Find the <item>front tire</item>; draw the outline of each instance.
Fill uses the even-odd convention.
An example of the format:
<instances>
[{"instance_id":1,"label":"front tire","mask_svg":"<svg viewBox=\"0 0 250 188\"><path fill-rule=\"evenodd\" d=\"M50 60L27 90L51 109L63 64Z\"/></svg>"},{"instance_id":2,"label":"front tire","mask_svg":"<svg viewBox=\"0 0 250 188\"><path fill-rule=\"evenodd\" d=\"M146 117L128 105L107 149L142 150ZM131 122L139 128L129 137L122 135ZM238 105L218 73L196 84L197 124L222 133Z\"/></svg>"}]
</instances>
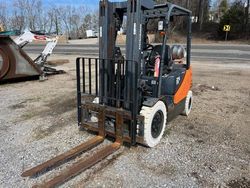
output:
<instances>
[{"instance_id":1,"label":"front tire","mask_svg":"<svg viewBox=\"0 0 250 188\"><path fill-rule=\"evenodd\" d=\"M192 109L193 101L193 94L191 90L190 90L187 95L185 103L185 108L183 112L182 111L182 115L187 116L189 115Z\"/></svg>"},{"instance_id":2,"label":"front tire","mask_svg":"<svg viewBox=\"0 0 250 188\"><path fill-rule=\"evenodd\" d=\"M144 116L145 119L144 124L144 144L149 147L153 147L157 145L160 141L162 137L165 130L167 118L167 111L166 106L162 101L158 101L153 107L149 107L143 106L141 110L140 115Z\"/></svg>"}]
</instances>

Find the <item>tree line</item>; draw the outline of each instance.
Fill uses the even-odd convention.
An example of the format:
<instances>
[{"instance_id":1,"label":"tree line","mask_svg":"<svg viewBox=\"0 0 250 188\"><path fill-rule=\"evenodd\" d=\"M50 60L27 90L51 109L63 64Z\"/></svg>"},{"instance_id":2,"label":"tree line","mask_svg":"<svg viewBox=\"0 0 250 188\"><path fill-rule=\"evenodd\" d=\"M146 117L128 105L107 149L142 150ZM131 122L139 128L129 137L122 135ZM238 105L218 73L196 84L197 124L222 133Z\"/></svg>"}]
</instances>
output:
<instances>
[{"instance_id":1,"label":"tree line","mask_svg":"<svg viewBox=\"0 0 250 188\"><path fill-rule=\"evenodd\" d=\"M22 31L27 28L34 30L46 31L48 33L65 34L70 38L84 38L88 29L98 30L98 10L91 10L84 5L79 6L67 5L47 5L43 4L42 0L13 0L11 3L4 0L0 0L0 24L7 30L18 30ZM193 32L202 33L208 33L208 37L215 39L223 38L224 34L223 29L223 25L231 25L230 38L239 38L250 35L249 0L220 0L216 1L208 0L168 0L168 2L174 3L191 10L192 11L193 27ZM181 31L185 24L183 21L175 22L176 30ZM158 3L163 3L167 0L154 0Z\"/></svg>"},{"instance_id":2,"label":"tree line","mask_svg":"<svg viewBox=\"0 0 250 188\"><path fill-rule=\"evenodd\" d=\"M231 26L231 30L229 33L231 39L244 38L249 39L250 35L250 29L249 18L250 20L249 12L249 6L250 2L249 0L241 1L235 1L230 5L229 6L226 0L223 0L220 5L221 8L223 12L219 23L218 35L221 37L225 36L224 35L223 26L225 25L229 25Z\"/></svg>"},{"instance_id":3,"label":"tree line","mask_svg":"<svg viewBox=\"0 0 250 188\"><path fill-rule=\"evenodd\" d=\"M231 30L229 34L229 39L245 38L249 39L250 33L250 15L249 0L219 0L215 1L209 0L168 0L168 2L174 3L181 6L186 8L192 11L193 25L193 32L207 34L207 37L213 39L221 39L225 36L225 32L223 30L224 25L231 25ZM177 24L176 30L181 30L183 25L183 21ZM162 3L166 2L166 0L156 0L157 2Z\"/></svg>"},{"instance_id":4,"label":"tree line","mask_svg":"<svg viewBox=\"0 0 250 188\"><path fill-rule=\"evenodd\" d=\"M22 31L27 28L34 31L44 31L47 33L66 34L70 38L84 38L86 34L86 29L98 29L98 13L89 9L89 8L84 5L79 6L67 5L59 5L61 6L53 5L44 5L42 0L15 0L11 2L0 0L0 25L2 25L5 30L15 30Z\"/></svg>"}]
</instances>

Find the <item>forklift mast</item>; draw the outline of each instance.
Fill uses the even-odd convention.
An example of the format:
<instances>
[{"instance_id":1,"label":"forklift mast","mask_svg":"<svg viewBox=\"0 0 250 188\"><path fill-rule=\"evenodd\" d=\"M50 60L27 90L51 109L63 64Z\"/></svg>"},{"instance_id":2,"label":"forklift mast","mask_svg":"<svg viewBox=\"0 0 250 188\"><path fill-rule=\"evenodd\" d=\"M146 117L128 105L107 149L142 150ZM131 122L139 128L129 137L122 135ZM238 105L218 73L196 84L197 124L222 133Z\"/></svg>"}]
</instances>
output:
<instances>
[{"instance_id":1,"label":"forklift mast","mask_svg":"<svg viewBox=\"0 0 250 188\"><path fill-rule=\"evenodd\" d=\"M145 44L144 36L143 27L143 10L154 8L154 2L146 0L142 1L138 1L130 0L126 2L110 2L107 0L100 0L100 34L99 45L100 49L98 58L117 62L117 60L122 58L119 47L116 47L117 32L120 30L125 16L127 17L126 52L125 69L125 73L123 79L124 87L114 90L118 84L115 80L116 71L115 70L116 64L111 62L105 63L104 67L100 67L100 72L108 72L108 74L100 75L100 100L102 104L102 96L107 96L110 98L114 98L114 92L118 96L117 100L122 97L124 101L122 108L132 112L133 121L130 124L131 135L134 145L136 141L136 118L139 112L139 108L142 98L141 92L138 89L138 79L141 72L140 63L142 63L142 48ZM105 100L104 105L112 106L112 101Z\"/></svg>"},{"instance_id":2,"label":"forklift mast","mask_svg":"<svg viewBox=\"0 0 250 188\"><path fill-rule=\"evenodd\" d=\"M145 25L143 18L143 11L147 9L154 9L154 2L149 0L139 1L130 0L126 2L110 2L107 0L100 0L100 34L99 45L100 49L99 54L99 59L116 60L116 58L121 58L120 49L116 45L117 33L120 29L122 25L124 17L127 16L126 49L126 63L125 67L126 71L125 87L125 101L129 101L132 100L133 105L125 104L125 108L128 110L132 110L136 109L138 114L138 99L141 99L140 92L136 89L138 84L135 78L139 78L142 68L141 70L140 64L143 64L142 54L142 50L145 45L145 34L143 30ZM107 63L104 69L109 72L108 76L114 75L115 64ZM112 89L111 83L109 79L105 79L100 76L100 81L104 80L107 82L102 85L104 92L107 92L109 87ZM106 97L109 93L103 93Z\"/></svg>"}]
</instances>

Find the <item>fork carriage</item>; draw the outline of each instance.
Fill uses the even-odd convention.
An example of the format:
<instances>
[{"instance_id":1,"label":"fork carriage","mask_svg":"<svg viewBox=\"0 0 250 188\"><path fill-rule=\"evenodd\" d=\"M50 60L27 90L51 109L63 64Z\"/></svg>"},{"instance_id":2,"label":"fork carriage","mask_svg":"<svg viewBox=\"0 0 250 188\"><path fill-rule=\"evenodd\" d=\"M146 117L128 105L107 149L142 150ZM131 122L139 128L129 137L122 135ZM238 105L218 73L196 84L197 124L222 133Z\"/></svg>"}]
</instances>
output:
<instances>
[{"instance_id":1,"label":"fork carriage","mask_svg":"<svg viewBox=\"0 0 250 188\"><path fill-rule=\"evenodd\" d=\"M108 135L117 138L117 131L121 133L122 140L130 144L143 143L144 117L138 114L138 109L133 109L138 99L134 96L134 91L130 89L130 85L137 89L138 80L136 76L131 79L125 75L129 75L125 68L128 61L123 59L119 60L88 58L78 58L76 63L77 69L77 90L78 120L79 127L96 132L104 136ZM113 64L114 70L106 70L107 64ZM138 65L135 61L133 64L136 70ZM117 123L120 124L120 130L117 130ZM100 130L101 126L105 128L104 130ZM112 73L108 72L112 71Z\"/></svg>"}]
</instances>

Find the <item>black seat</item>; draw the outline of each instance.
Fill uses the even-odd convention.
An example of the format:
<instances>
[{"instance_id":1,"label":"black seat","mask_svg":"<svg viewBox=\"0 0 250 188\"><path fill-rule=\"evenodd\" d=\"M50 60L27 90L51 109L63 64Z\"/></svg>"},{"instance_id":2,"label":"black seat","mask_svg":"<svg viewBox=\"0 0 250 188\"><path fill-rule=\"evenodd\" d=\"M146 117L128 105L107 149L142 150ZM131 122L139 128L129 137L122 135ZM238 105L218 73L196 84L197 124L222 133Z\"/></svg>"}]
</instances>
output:
<instances>
[{"instance_id":1,"label":"black seat","mask_svg":"<svg viewBox=\"0 0 250 188\"><path fill-rule=\"evenodd\" d=\"M161 56L162 52L162 45L155 45L150 54L148 63L147 64L147 71L152 73L153 71L154 73L155 59L158 54L159 55ZM168 45L166 45L166 52L163 60L164 64L163 67L162 74L165 74L169 72L169 68L172 63L171 56L170 51L171 53L170 46Z\"/></svg>"},{"instance_id":2,"label":"black seat","mask_svg":"<svg viewBox=\"0 0 250 188\"><path fill-rule=\"evenodd\" d=\"M155 61L155 57L158 55L160 55L161 57L162 51L162 45L155 45L150 54L149 59L151 65L154 65ZM164 65L167 65L168 63L171 59L170 50L170 46L168 45L166 45L166 52L164 58Z\"/></svg>"}]
</instances>

